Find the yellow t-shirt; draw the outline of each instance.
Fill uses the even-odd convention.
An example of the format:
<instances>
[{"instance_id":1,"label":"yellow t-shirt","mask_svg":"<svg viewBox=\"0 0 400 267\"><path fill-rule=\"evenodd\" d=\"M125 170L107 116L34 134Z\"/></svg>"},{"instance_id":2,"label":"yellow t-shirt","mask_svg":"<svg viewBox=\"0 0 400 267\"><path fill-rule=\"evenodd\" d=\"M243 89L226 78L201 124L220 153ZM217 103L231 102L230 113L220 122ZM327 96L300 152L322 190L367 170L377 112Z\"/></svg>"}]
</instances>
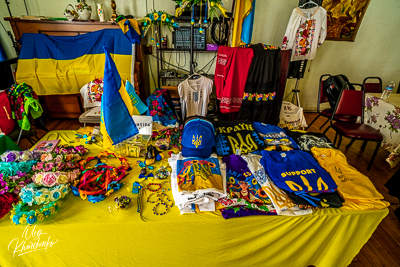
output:
<instances>
[{"instance_id":1,"label":"yellow t-shirt","mask_svg":"<svg viewBox=\"0 0 400 267\"><path fill-rule=\"evenodd\" d=\"M311 151L313 155L324 169L328 171L338 186L338 190L345 200L342 209L358 210L381 209L388 207L389 203L385 201L382 201L383 197L376 189L368 177L367 177L348 164L345 156L341 151L336 149L320 148L313 147Z\"/></svg>"}]
</instances>

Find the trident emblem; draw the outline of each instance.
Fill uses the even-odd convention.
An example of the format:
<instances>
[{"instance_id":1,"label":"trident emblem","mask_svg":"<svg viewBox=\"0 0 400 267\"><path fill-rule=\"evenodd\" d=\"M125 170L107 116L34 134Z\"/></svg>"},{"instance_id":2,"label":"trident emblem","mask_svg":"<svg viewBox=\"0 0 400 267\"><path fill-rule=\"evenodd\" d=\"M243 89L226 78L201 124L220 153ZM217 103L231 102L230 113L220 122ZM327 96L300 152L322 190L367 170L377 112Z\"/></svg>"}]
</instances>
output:
<instances>
[{"instance_id":1,"label":"trident emblem","mask_svg":"<svg viewBox=\"0 0 400 267\"><path fill-rule=\"evenodd\" d=\"M201 145L202 141L202 136L199 137L197 134L196 138L193 134L192 140L192 144L195 145L196 148Z\"/></svg>"}]
</instances>

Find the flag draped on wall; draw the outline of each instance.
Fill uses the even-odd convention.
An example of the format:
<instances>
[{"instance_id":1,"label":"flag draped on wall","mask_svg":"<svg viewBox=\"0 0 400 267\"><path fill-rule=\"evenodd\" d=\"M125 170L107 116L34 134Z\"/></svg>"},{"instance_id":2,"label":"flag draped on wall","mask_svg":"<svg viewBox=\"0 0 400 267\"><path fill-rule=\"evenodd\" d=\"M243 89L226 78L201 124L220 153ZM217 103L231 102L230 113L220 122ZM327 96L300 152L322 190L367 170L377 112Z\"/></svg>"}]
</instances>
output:
<instances>
[{"instance_id":1,"label":"flag draped on wall","mask_svg":"<svg viewBox=\"0 0 400 267\"><path fill-rule=\"evenodd\" d=\"M116 65L120 71L121 78L124 80L130 79L131 75L132 51L132 47L131 43L120 29L106 29L81 35L73 36L51 36L43 34L23 34L21 52L18 63L17 76L17 83L25 82L33 87L37 95L68 94L79 93L80 88L85 84L97 78L103 77L104 69L104 55L103 46L106 46L112 55Z\"/></svg>"},{"instance_id":2,"label":"flag draped on wall","mask_svg":"<svg viewBox=\"0 0 400 267\"><path fill-rule=\"evenodd\" d=\"M256 0L237 0L235 6L234 23L232 37L232 47L237 47L243 44L250 44L251 42L253 30L254 18Z\"/></svg>"},{"instance_id":3,"label":"flag draped on wall","mask_svg":"<svg viewBox=\"0 0 400 267\"><path fill-rule=\"evenodd\" d=\"M101 106L101 116L100 131L103 136L103 148L108 148L138 134L138 130L132 118L132 115L140 115L137 109L132 104L132 102L119 74L115 64L110 55L107 48L104 46L104 52L106 57L104 71L104 82Z\"/></svg>"}]
</instances>

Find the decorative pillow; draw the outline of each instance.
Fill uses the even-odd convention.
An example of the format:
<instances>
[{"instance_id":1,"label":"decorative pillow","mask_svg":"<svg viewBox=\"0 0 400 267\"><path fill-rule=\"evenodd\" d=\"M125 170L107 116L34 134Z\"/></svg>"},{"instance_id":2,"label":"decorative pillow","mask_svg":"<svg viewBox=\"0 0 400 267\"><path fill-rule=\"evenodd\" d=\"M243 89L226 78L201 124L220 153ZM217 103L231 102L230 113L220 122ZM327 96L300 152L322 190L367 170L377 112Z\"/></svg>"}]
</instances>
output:
<instances>
[{"instance_id":1,"label":"decorative pillow","mask_svg":"<svg viewBox=\"0 0 400 267\"><path fill-rule=\"evenodd\" d=\"M214 126L216 133L216 137L215 141L216 145L216 151L219 156L222 156L231 154L235 154L237 149L240 149L241 154L245 154L266 148L266 145L263 140L256 131L252 124L249 120L244 120L240 121L214 122Z\"/></svg>"}]
</instances>

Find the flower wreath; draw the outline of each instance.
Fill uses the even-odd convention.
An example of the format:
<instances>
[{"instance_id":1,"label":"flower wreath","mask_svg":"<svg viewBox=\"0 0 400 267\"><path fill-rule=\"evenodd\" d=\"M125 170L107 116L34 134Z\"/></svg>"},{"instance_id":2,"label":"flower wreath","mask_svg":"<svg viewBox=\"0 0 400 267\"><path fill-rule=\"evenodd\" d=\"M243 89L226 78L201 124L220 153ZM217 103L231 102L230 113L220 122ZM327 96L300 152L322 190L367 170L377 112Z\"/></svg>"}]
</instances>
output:
<instances>
[{"instance_id":1,"label":"flower wreath","mask_svg":"<svg viewBox=\"0 0 400 267\"><path fill-rule=\"evenodd\" d=\"M40 153L35 151L32 151L26 150L24 151L7 151L5 152L1 155L0 156L1 161L6 162L21 162L34 160L38 160L39 156L40 158Z\"/></svg>"},{"instance_id":2,"label":"flower wreath","mask_svg":"<svg viewBox=\"0 0 400 267\"><path fill-rule=\"evenodd\" d=\"M40 210L32 210L28 211L28 204L26 203L20 202L11 210L11 214L10 219L11 219L13 224L17 225L22 224L27 224L32 225L39 221L40 222L44 220L46 218L55 213L59 210L59 206L57 202L52 202L48 204L43 206Z\"/></svg>"},{"instance_id":3,"label":"flower wreath","mask_svg":"<svg viewBox=\"0 0 400 267\"><path fill-rule=\"evenodd\" d=\"M71 182L77 179L81 174L81 173L80 169L75 169L75 170L68 172L40 172L33 175L31 179L32 179L35 184L47 187L52 187L57 185L64 184Z\"/></svg>"},{"instance_id":4,"label":"flower wreath","mask_svg":"<svg viewBox=\"0 0 400 267\"><path fill-rule=\"evenodd\" d=\"M29 161L27 162L0 162L0 195L6 193L6 192L11 193L19 193L20 189L26 184L30 183L32 181L29 177L29 173L32 167L37 161Z\"/></svg>"},{"instance_id":5,"label":"flower wreath","mask_svg":"<svg viewBox=\"0 0 400 267\"><path fill-rule=\"evenodd\" d=\"M104 151L100 153L97 157L89 157L85 160L82 160L80 163L83 173L82 177L74 182L74 186L71 186L74 196L79 196L83 199L87 198L90 202L95 203L101 201L114 192L120 189L123 184L119 182L126 176L126 172L131 168L125 157ZM115 167L107 165L101 161L100 157L113 158L118 158L121 163L121 166ZM95 167L89 167L88 163L95 159L98 161Z\"/></svg>"},{"instance_id":6,"label":"flower wreath","mask_svg":"<svg viewBox=\"0 0 400 267\"><path fill-rule=\"evenodd\" d=\"M66 197L70 191L70 187L66 184L54 186L49 188L45 187L39 187L32 183L24 187L23 187L19 195L23 203L27 203L30 207L33 204L41 205L46 204L57 201L62 198Z\"/></svg>"}]
</instances>

